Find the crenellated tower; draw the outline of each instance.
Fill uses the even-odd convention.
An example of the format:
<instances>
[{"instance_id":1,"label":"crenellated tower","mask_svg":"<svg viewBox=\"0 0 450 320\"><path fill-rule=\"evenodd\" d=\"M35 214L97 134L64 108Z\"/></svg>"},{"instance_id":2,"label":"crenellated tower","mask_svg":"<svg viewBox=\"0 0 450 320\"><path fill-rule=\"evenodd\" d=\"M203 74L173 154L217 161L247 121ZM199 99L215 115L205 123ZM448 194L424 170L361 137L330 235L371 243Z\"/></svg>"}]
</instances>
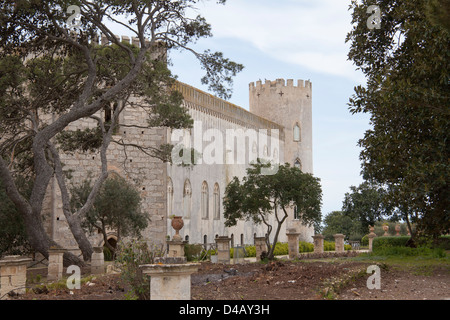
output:
<instances>
[{"instance_id":1,"label":"crenellated tower","mask_svg":"<svg viewBox=\"0 0 450 320\"><path fill-rule=\"evenodd\" d=\"M295 86L293 80L278 79L275 81L266 80L264 84L260 81L250 83L249 88L249 104L250 112L264 118L282 125L285 129L284 162L288 162L292 165L299 166L303 172L313 173L312 150L312 85L310 81L299 80Z\"/></svg>"},{"instance_id":2,"label":"crenellated tower","mask_svg":"<svg viewBox=\"0 0 450 320\"><path fill-rule=\"evenodd\" d=\"M264 84L260 81L249 84L249 102L250 112L271 121L275 122L284 127L284 162L289 162L291 165L299 167L304 172L313 174L312 139L312 85L310 81L298 80L295 86L293 80L278 79L275 81L266 80ZM289 209L289 217L287 221L286 230L290 229L300 233L300 240L311 242L314 234L314 228L304 225L298 218L296 214L296 209Z\"/></svg>"}]
</instances>

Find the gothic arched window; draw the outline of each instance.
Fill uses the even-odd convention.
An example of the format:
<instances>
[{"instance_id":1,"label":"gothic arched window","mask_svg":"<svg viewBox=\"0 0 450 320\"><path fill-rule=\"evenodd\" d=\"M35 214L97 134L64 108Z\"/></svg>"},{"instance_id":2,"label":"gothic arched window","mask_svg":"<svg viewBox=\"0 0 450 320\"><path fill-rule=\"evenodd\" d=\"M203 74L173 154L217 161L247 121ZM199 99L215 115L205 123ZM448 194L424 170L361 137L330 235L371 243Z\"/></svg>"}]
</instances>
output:
<instances>
[{"instance_id":1,"label":"gothic arched window","mask_svg":"<svg viewBox=\"0 0 450 320\"><path fill-rule=\"evenodd\" d=\"M208 185L206 181L204 181L202 185L201 196L201 209L202 217L203 219L207 219L209 215L209 198Z\"/></svg>"},{"instance_id":2,"label":"gothic arched window","mask_svg":"<svg viewBox=\"0 0 450 320\"><path fill-rule=\"evenodd\" d=\"M191 185L189 181L190 180L186 180L184 185L183 198L183 214L185 218L190 218L191 210L191 206L192 192Z\"/></svg>"},{"instance_id":3,"label":"gothic arched window","mask_svg":"<svg viewBox=\"0 0 450 320\"><path fill-rule=\"evenodd\" d=\"M294 167L295 167L301 170L302 169L302 165L300 159L297 158L294 163Z\"/></svg>"},{"instance_id":4,"label":"gothic arched window","mask_svg":"<svg viewBox=\"0 0 450 320\"><path fill-rule=\"evenodd\" d=\"M300 142L301 138L301 132L300 127L298 123L296 123L293 129L293 140L297 142Z\"/></svg>"},{"instance_id":5,"label":"gothic arched window","mask_svg":"<svg viewBox=\"0 0 450 320\"><path fill-rule=\"evenodd\" d=\"M219 220L220 218L220 192L219 185L216 183L214 187L214 201L213 206L214 204L214 209L213 213L214 215L214 219Z\"/></svg>"},{"instance_id":6,"label":"gothic arched window","mask_svg":"<svg viewBox=\"0 0 450 320\"><path fill-rule=\"evenodd\" d=\"M173 184L171 179L169 178L168 177L167 188L167 210L168 216L174 214L173 209Z\"/></svg>"}]
</instances>

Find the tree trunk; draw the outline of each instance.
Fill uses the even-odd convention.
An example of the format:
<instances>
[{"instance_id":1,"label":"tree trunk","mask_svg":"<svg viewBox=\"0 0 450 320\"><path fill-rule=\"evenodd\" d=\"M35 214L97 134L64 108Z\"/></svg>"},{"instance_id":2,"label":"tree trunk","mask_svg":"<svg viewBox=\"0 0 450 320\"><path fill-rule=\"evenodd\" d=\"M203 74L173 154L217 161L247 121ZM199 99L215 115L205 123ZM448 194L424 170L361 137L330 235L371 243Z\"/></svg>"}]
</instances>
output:
<instances>
[{"instance_id":1,"label":"tree trunk","mask_svg":"<svg viewBox=\"0 0 450 320\"><path fill-rule=\"evenodd\" d=\"M58 244L49 237L46 232L43 225L40 215L36 215L31 212L23 213L22 211L22 215L24 218L24 222L29 243L34 250L40 253L47 259L50 257L48 251L51 246L58 246ZM64 259L64 266L66 267L70 265L77 265L81 267L85 266L84 262L72 253L66 252L63 257Z\"/></svg>"}]
</instances>

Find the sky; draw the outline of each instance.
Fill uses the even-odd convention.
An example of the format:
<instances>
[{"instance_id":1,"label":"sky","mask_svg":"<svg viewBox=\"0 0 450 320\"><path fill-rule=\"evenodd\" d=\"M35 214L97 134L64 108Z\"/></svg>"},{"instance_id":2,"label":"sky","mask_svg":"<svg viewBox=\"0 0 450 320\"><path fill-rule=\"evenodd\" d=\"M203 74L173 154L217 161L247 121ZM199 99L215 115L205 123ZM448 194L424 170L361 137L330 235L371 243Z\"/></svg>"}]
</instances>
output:
<instances>
[{"instance_id":1,"label":"sky","mask_svg":"<svg viewBox=\"0 0 450 320\"><path fill-rule=\"evenodd\" d=\"M370 128L368 115L352 115L348 110L348 102L354 91L354 87L365 83L364 77L347 58L350 43L345 43L346 34L351 30L351 13L348 9L351 0L228 0L225 6L216 4L213 0L203 2L197 5L198 11L211 24L213 37L199 41L194 47L198 52L207 49L223 52L225 57L244 65L245 69L234 78L233 95L229 101L248 110L249 106L248 87L249 83L262 79L275 80L279 78L311 80L313 89L313 174L321 179L323 194L322 216L326 216L330 211L341 210L344 197L352 185L357 186L362 182L359 156L360 150L356 143L364 136L365 131ZM186 52L174 52L169 55L172 62L171 70L182 81L208 92L208 89L199 82L204 73L194 56Z\"/></svg>"},{"instance_id":2,"label":"sky","mask_svg":"<svg viewBox=\"0 0 450 320\"><path fill-rule=\"evenodd\" d=\"M350 44L345 42L346 35L351 29L351 14L348 10L351 0L227 0L226 5L217 4L215 0L205 0L199 2L190 14L194 17L200 14L211 24L213 37L199 40L192 48L200 52L207 50L223 52L224 56L236 62L244 65L245 69L234 78L233 95L229 101L245 109L249 110L249 83L259 80L294 79L311 80L313 89L313 175L321 179L323 195L322 217L335 210L341 210L345 194L350 191L350 186L358 186L362 181L359 156L361 149L356 145L370 127L369 116L362 114L352 115L348 109L349 98L354 94L354 87L365 83L365 78L347 58ZM208 88L200 83L205 73L196 59L191 53L184 51L169 52L170 70L181 81L207 92ZM125 28L122 33L119 27L116 34L128 34Z\"/></svg>"}]
</instances>

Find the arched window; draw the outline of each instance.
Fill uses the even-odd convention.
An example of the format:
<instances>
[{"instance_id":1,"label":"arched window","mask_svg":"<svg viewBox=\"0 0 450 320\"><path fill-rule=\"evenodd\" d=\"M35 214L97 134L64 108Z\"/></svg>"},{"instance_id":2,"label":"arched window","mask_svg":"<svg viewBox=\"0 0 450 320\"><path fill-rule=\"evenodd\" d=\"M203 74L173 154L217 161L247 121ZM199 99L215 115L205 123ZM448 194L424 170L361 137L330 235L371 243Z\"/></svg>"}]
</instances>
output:
<instances>
[{"instance_id":1,"label":"arched window","mask_svg":"<svg viewBox=\"0 0 450 320\"><path fill-rule=\"evenodd\" d=\"M301 141L301 132L300 127L298 123L296 123L293 129L293 139L294 141L299 142Z\"/></svg>"},{"instance_id":2,"label":"arched window","mask_svg":"<svg viewBox=\"0 0 450 320\"><path fill-rule=\"evenodd\" d=\"M214 204L213 202L214 207L213 211L214 217L214 219L219 220L220 218L220 192L219 185L216 183L214 187Z\"/></svg>"},{"instance_id":3,"label":"arched window","mask_svg":"<svg viewBox=\"0 0 450 320\"><path fill-rule=\"evenodd\" d=\"M300 214L298 210L297 206L294 206L294 220L300 220Z\"/></svg>"},{"instance_id":4,"label":"arched window","mask_svg":"<svg viewBox=\"0 0 450 320\"><path fill-rule=\"evenodd\" d=\"M185 218L190 218L191 210L191 206L192 192L191 185L189 180L186 180L184 185L183 196L183 214Z\"/></svg>"},{"instance_id":5,"label":"arched window","mask_svg":"<svg viewBox=\"0 0 450 320\"><path fill-rule=\"evenodd\" d=\"M297 158L294 163L294 167L295 167L301 170L302 169L302 165L300 160L301 159Z\"/></svg>"},{"instance_id":6,"label":"arched window","mask_svg":"<svg viewBox=\"0 0 450 320\"><path fill-rule=\"evenodd\" d=\"M201 208L202 218L204 219L208 219L209 213L209 198L208 185L206 181L204 181L202 185L201 196Z\"/></svg>"},{"instance_id":7,"label":"arched window","mask_svg":"<svg viewBox=\"0 0 450 320\"><path fill-rule=\"evenodd\" d=\"M169 178L168 177L167 186L167 215L169 216L173 214L174 214L173 209L173 184L171 179Z\"/></svg>"}]
</instances>

